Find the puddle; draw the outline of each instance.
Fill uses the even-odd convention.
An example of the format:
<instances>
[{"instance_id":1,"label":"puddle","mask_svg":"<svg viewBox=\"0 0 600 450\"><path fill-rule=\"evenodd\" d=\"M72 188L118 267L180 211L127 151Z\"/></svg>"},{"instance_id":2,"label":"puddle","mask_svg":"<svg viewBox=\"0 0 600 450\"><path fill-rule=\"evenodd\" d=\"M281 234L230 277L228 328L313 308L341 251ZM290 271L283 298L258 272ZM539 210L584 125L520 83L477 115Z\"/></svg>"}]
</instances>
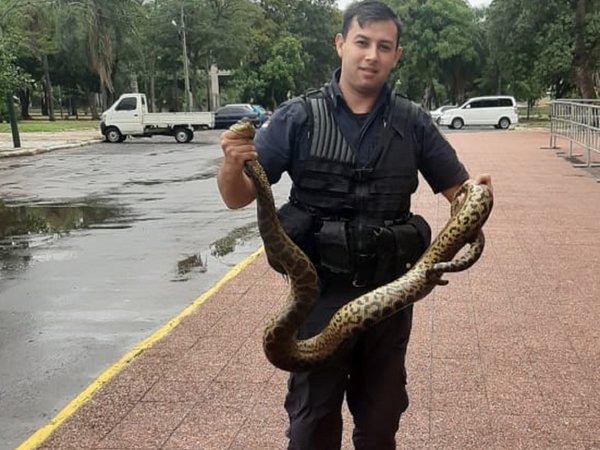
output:
<instances>
[{"instance_id":1,"label":"puddle","mask_svg":"<svg viewBox=\"0 0 600 450\"><path fill-rule=\"evenodd\" d=\"M69 231L91 228L109 227L122 228L129 226L122 220L125 212L123 208L102 204L97 200L68 203L21 204L15 205L7 204L0 198L0 250L34 247L50 243Z\"/></svg>"},{"instance_id":2,"label":"puddle","mask_svg":"<svg viewBox=\"0 0 600 450\"><path fill-rule=\"evenodd\" d=\"M141 186L150 186L166 184L179 183L185 183L195 181L201 181L210 179L215 178L218 170L217 168L213 168L213 169L202 172L191 176L179 178L163 179L158 179L133 181L129 181L123 184L126 186L138 185Z\"/></svg>"},{"instance_id":3,"label":"puddle","mask_svg":"<svg viewBox=\"0 0 600 450\"><path fill-rule=\"evenodd\" d=\"M226 236L214 242L210 245L211 251L211 255L217 257L222 257L235 251L237 245L240 245L259 236L258 226L256 222L254 222L234 229Z\"/></svg>"},{"instance_id":4,"label":"puddle","mask_svg":"<svg viewBox=\"0 0 600 450\"><path fill-rule=\"evenodd\" d=\"M196 254L189 256L185 257L177 262L177 276L171 281L186 281L190 279L193 274L200 273L204 273L208 270L207 263L207 258L202 259L202 255L198 254Z\"/></svg>"}]
</instances>

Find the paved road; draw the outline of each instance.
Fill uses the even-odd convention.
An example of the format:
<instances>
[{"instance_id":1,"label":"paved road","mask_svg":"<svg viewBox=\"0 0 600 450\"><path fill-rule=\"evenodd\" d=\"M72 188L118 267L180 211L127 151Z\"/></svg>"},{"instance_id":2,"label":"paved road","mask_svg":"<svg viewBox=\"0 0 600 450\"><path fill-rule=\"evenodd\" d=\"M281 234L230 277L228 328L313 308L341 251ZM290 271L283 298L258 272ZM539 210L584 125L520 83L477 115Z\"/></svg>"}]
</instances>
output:
<instances>
[{"instance_id":1,"label":"paved road","mask_svg":"<svg viewBox=\"0 0 600 450\"><path fill-rule=\"evenodd\" d=\"M177 145L172 138L138 139L115 145L102 143L32 156L0 159L0 231L22 227L22 235L0 240L0 450L11 449L45 423L107 367L208 289L232 267L260 245L254 222L254 206L235 212L227 211L218 196L214 179L221 154L217 144L218 131L197 133L194 143ZM285 182L277 192L286 192Z\"/></svg>"}]
</instances>

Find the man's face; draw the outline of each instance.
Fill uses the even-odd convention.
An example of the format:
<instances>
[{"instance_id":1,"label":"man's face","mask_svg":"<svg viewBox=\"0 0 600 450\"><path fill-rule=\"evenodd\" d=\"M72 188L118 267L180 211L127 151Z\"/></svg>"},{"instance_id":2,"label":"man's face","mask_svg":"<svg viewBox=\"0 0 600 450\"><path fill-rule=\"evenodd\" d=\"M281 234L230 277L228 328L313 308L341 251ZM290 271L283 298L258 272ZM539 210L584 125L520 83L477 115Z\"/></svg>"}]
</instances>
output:
<instances>
[{"instance_id":1,"label":"man's face","mask_svg":"<svg viewBox=\"0 0 600 450\"><path fill-rule=\"evenodd\" d=\"M355 18L352 23L345 39L341 34L337 35L335 41L337 53L341 60L342 72L340 82L341 90L350 89L362 95L376 95L386 81L391 71L395 66L401 55L402 49L397 46L397 29L393 21L377 21L367 22L362 29Z\"/></svg>"}]
</instances>

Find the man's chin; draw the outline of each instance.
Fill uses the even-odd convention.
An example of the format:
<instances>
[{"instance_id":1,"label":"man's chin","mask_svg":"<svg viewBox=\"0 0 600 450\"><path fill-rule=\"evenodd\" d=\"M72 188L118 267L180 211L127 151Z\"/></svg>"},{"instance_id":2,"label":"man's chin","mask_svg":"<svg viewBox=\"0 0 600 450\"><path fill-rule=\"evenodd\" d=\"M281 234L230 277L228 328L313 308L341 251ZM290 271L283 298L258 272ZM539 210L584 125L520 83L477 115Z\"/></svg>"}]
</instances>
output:
<instances>
[{"instance_id":1,"label":"man's chin","mask_svg":"<svg viewBox=\"0 0 600 450\"><path fill-rule=\"evenodd\" d=\"M378 94L381 89L384 83L380 82L371 81L369 82L365 82L361 83L358 87L358 91L362 93L364 95L374 95Z\"/></svg>"}]
</instances>

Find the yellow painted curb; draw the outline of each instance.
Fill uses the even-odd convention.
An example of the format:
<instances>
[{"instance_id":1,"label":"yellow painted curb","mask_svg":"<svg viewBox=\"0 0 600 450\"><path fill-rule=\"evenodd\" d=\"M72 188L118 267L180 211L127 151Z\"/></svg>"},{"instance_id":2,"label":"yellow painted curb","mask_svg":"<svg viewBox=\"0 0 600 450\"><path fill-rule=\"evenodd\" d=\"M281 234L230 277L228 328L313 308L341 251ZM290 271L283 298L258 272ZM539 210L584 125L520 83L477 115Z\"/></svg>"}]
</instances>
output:
<instances>
[{"instance_id":1,"label":"yellow painted curb","mask_svg":"<svg viewBox=\"0 0 600 450\"><path fill-rule=\"evenodd\" d=\"M84 404L105 384L143 351L149 348L175 327L187 316L197 309L201 304L220 290L224 284L234 278L263 252L262 247L233 268L211 288L195 300L179 314L150 336L138 344L94 380L89 386L67 405L52 419L44 426L31 435L28 439L18 446L15 450L33 450L43 443L63 422L73 414Z\"/></svg>"}]
</instances>

